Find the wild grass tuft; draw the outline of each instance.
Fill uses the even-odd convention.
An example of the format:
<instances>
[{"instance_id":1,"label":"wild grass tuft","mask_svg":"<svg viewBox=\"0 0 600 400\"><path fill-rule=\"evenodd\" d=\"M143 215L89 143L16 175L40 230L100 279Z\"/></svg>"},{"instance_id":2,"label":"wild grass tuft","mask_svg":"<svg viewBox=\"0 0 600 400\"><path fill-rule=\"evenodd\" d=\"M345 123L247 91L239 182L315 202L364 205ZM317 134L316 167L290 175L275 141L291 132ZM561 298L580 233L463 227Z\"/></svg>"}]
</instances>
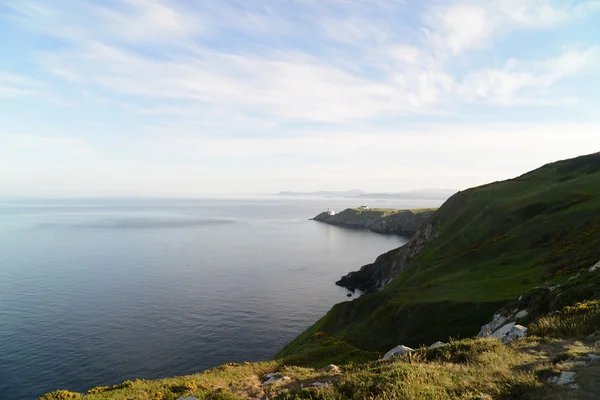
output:
<instances>
[{"instance_id":1,"label":"wild grass tuft","mask_svg":"<svg viewBox=\"0 0 600 400\"><path fill-rule=\"evenodd\" d=\"M577 303L573 306L567 306L551 315L540 318L530 326L530 333L533 335L542 336L572 338L582 338L596 331L600 330L600 300L594 300L590 301Z\"/></svg>"}]
</instances>

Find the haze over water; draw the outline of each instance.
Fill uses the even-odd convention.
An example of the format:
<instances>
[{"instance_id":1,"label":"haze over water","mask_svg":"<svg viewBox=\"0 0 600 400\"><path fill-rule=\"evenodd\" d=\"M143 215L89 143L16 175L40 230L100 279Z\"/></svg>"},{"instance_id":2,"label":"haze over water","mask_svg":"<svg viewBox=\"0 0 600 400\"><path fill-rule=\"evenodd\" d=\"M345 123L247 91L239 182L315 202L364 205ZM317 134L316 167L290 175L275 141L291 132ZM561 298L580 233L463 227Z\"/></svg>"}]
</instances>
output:
<instances>
[{"instance_id":1,"label":"haze over water","mask_svg":"<svg viewBox=\"0 0 600 400\"><path fill-rule=\"evenodd\" d=\"M330 206L337 210L359 205L359 199L328 199L258 197L241 199L104 199L0 201L0 391L2 399L30 399L55 389L83 391L98 385L109 385L136 378L156 378L191 373L228 362L268 360L288 342L328 311L333 304L347 300L347 291L333 284L339 277L372 261L380 254L407 242L404 238L338 228L307 220ZM441 201L421 200L389 200L384 203L371 202L373 206L403 208L440 206Z\"/></svg>"}]
</instances>

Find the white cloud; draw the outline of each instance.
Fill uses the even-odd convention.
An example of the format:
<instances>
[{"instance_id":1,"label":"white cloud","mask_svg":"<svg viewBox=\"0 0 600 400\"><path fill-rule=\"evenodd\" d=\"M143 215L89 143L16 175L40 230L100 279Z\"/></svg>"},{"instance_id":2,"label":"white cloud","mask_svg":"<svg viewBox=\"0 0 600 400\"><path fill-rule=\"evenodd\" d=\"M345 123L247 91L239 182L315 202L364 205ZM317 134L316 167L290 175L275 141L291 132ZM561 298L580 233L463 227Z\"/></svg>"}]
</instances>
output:
<instances>
[{"instance_id":1,"label":"white cloud","mask_svg":"<svg viewBox=\"0 0 600 400\"><path fill-rule=\"evenodd\" d=\"M600 58L600 47L595 46L584 50L574 50L566 51L558 57L542 61L525 63L521 63L516 60L512 59L501 69L489 69L469 74L460 85L459 94L470 101L483 101L511 105L518 103L535 102L536 98L544 94L544 90L559 80L578 73L587 66L596 65Z\"/></svg>"},{"instance_id":2,"label":"white cloud","mask_svg":"<svg viewBox=\"0 0 600 400\"><path fill-rule=\"evenodd\" d=\"M37 94L38 90L43 84L37 80L20 74L0 70L0 97L16 97L33 95Z\"/></svg>"},{"instance_id":3,"label":"white cloud","mask_svg":"<svg viewBox=\"0 0 600 400\"><path fill-rule=\"evenodd\" d=\"M426 33L441 54L456 55L468 50L481 48L490 45L494 38L516 30L531 29L548 29L600 10L600 1L584 1L576 4L572 1L558 0L461 0L434 7L426 16L425 22L429 25Z\"/></svg>"}]
</instances>

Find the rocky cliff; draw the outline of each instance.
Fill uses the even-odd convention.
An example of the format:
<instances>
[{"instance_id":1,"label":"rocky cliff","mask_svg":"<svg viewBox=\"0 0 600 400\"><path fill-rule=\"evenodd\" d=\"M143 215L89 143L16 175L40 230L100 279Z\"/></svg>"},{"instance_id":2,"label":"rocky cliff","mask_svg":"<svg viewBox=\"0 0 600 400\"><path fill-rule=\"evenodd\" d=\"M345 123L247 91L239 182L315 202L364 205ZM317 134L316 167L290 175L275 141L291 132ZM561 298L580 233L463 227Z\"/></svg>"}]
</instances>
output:
<instances>
[{"instance_id":1,"label":"rocky cliff","mask_svg":"<svg viewBox=\"0 0 600 400\"><path fill-rule=\"evenodd\" d=\"M368 229L376 233L395 234L406 236L411 236L416 233L423 224L436 209L397 210L391 209L347 209L337 214L329 215L326 211L313 218L313 220L333 225L357 229Z\"/></svg>"},{"instance_id":2,"label":"rocky cliff","mask_svg":"<svg viewBox=\"0 0 600 400\"><path fill-rule=\"evenodd\" d=\"M381 290L407 267L414 256L430 241L437 236L437 230L429 223L425 223L417 232L406 245L383 254L378 257L374 263L365 265L358 270L349 273L336 282L336 285L345 287L351 290L358 289L363 291L369 293Z\"/></svg>"},{"instance_id":3,"label":"rocky cliff","mask_svg":"<svg viewBox=\"0 0 600 400\"><path fill-rule=\"evenodd\" d=\"M336 282L336 285L345 287L351 290L358 289L368 293L376 292L382 289L397 276L405 270L412 260L415 255L422 250L425 245L437 237L440 231L439 223L435 223L436 217L436 210L430 209L414 215L420 215L412 221L416 224L420 222L418 228L408 243L401 247L380 255L374 263L365 265L358 270L349 273ZM443 214L446 209L450 209L458 206L457 204L464 195L459 192L446 201L442 207L441 213Z\"/></svg>"}]
</instances>

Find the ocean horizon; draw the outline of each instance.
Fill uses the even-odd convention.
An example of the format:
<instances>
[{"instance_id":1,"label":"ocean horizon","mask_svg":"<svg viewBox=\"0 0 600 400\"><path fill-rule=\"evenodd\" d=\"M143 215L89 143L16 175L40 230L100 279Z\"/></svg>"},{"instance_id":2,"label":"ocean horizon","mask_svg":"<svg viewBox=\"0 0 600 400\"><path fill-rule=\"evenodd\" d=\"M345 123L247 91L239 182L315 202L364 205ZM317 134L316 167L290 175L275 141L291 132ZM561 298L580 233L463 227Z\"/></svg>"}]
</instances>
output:
<instances>
[{"instance_id":1,"label":"ocean horizon","mask_svg":"<svg viewBox=\"0 0 600 400\"><path fill-rule=\"evenodd\" d=\"M370 201L376 207L408 208L440 206L441 200L376 200L336 198L282 198L275 196L249 196L242 198L122 198L0 199L0 388L3 399L29 399L59 388L83 392L95 386L116 384L131 378L149 379L193 373L228 362L269 360L278 350L325 314L335 304L347 300L347 290L333 284L343 275L373 261L379 254L405 244L406 238L360 230L349 230L308 220L329 207L338 211Z\"/></svg>"}]
</instances>

